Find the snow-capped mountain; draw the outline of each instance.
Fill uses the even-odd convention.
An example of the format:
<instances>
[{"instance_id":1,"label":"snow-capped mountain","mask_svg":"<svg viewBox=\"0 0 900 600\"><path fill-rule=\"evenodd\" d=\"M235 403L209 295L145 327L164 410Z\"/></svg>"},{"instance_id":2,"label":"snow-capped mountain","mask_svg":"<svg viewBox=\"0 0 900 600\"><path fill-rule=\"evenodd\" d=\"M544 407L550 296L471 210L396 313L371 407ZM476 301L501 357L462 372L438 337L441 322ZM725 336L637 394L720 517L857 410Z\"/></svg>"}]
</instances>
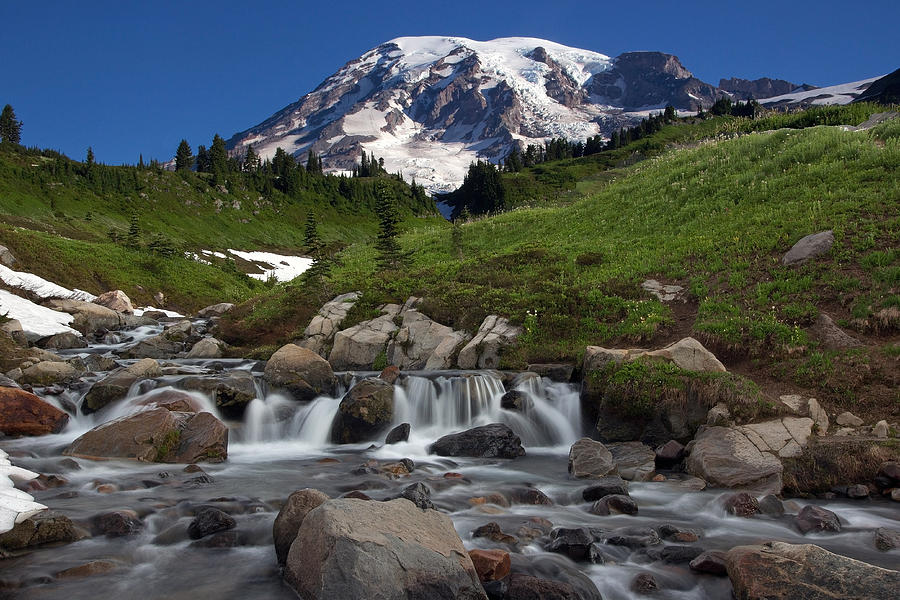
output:
<instances>
[{"instance_id":1,"label":"snow-capped mountain","mask_svg":"<svg viewBox=\"0 0 900 600\"><path fill-rule=\"evenodd\" d=\"M279 147L303 160L310 149L322 157L326 171L349 170L359 162L361 150L384 159L386 169L425 185L432 191L447 191L460 185L469 164L480 157L497 163L517 145L522 147L554 137L577 139L608 134L670 104L685 112L708 106L728 92L694 78L675 56L656 52L629 52L614 58L536 38L504 38L483 42L457 37L399 37L375 48L348 63L311 92L258 125L231 137L227 147L241 157L249 144L264 158L271 158Z\"/></svg>"}]
</instances>

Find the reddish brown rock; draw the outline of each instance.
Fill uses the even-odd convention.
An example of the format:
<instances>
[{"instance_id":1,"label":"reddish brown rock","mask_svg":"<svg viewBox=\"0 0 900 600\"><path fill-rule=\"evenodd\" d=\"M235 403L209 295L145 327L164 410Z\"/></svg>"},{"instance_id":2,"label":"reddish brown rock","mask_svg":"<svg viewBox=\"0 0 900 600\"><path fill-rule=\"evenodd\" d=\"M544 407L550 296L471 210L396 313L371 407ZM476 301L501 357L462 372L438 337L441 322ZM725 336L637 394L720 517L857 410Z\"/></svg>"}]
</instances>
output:
<instances>
[{"instance_id":1,"label":"reddish brown rock","mask_svg":"<svg viewBox=\"0 0 900 600\"><path fill-rule=\"evenodd\" d=\"M60 579L85 577L104 574L119 568L119 564L115 562L107 560L96 560L55 573L55 577Z\"/></svg>"},{"instance_id":2,"label":"reddish brown rock","mask_svg":"<svg viewBox=\"0 0 900 600\"><path fill-rule=\"evenodd\" d=\"M69 418L68 414L45 402L33 394L17 388L0 387L0 432L9 436L36 436L60 432L68 422Z\"/></svg>"},{"instance_id":3,"label":"reddish brown rock","mask_svg":"<svg viewBox=\"0 0 900 600\"><path fill-rule=\"evenodd\" d=\"M379 378L383 380L392 385L394 384L397 379L400 375L400 369L394 365L390 365L382 370L379 376Z\"/></svg>"},{"instance_id":4,"label":"reddish brown rock","mask_svg":"<svg viewBox=\"0 0 900 600\"><path fill-rule=\"evenodd\" d=\"M481 581L483 582L499 580L505 577L509 574L511 567L511 560L508 552L501 550L486 550L477 549L469 551L469 555Z\"/></svg>"}]
</instances>

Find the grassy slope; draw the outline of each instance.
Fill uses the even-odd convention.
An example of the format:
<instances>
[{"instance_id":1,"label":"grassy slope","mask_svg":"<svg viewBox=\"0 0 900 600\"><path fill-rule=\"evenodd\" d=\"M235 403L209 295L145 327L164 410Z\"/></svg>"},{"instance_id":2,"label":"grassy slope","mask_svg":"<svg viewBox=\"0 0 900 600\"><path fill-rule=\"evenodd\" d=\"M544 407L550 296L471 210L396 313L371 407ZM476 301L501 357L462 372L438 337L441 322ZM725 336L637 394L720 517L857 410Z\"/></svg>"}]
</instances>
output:
<instances>
[{"instance_id":1,"label":"grassy slope","mask_svg":"<svg viewBox=\"0 0 900 600\"><path fill-rule=\"evenodd\" d=\"M779 385L803 385L825 397L839 398L843 384L829 385L827 373L853 366L854 354L819 351L806 330L822 309L846 327L854 318L862 333L870 334L874 315L884 308L900 306L900 238L900 192L895 171L900 162L900 124L896 121L867 132L849 132L830 127L765 132L731 139L718 139L665 154L626 168L580 180L587 197L570 194L545 206L520 209L464 224L459 233L460 245L455 247L450 224L432 223L407 230L401 245L412 252L407 270L375 275L371 244L353 244L342 253L343 265L333 273L329 288L310 304L331 293L363 289L364 299L353 312L356 320L370 315L377 304L417 295L426 297L425 312L443 323L474 330L487 313L500 313L526 325L528 331L520 348L504 358L508 366L517 367L531 361L578 360L586 345L653 345L694 333L735 361L750 360ZM834 229L837 243L826 257L797 268L782 268L779 258L802 236L826 229ZM888 371L897 367L895 346L858 359L871 366L873 382L887 390L877 398L890 398L895 412L900 402ZM302 290L279 288L273 295L258 299L241 315L245 322L266 323L289 298L302 303ZM650 277L684 285L691 291L687 307L663 305L640 290L640 282ZM285 340L303 330L300 318L291 331L281 330ZM733 121L724 120L714 127L736 129Z\"/></svg>"}]
</instances>

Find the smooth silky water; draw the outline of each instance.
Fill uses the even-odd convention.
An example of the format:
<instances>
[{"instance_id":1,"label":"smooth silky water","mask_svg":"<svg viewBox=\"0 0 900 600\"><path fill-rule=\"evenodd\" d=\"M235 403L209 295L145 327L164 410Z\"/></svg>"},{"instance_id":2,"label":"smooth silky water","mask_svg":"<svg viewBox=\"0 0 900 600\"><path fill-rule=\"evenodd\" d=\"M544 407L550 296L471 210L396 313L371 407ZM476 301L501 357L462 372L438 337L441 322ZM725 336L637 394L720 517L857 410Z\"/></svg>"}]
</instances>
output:
<instances>
[{"instance_id":1,"label":"smooth silky water","mask_svg":"<svg viewBox=\"0 0 900 600\"><path fill-rule=\"evenodd\" d=\"M0 597L70 599L123 596L132 599L215 598L225 600L296 598L282 583L275 560L271 530L280 503L294 490L312 486L334 497L357 489L378 500L396 496L405 486L421 480L430 485L435 506L449 513L467 548L492 547L490 541L470 535L474 528L494 520L511 533L529 517L547 518L554 526L610 529L629 526L655 526L665 523L700 531L703 549L727 549L740 544L779 540L795 543L815 543L837 553L895 569L899 554L875 551L871 531L877 527L900 528L897 506L882 501L815 501L837 513L845 524L842 534L801 536L792 526L790 517L745 519L725 514L720 499L726 490L687 492L675 482L630 483L630 493L639 505L639 515L594 516L580 494L591 481L571 479L567 473L567 449L583 434L578 387L530 377L514 386L530 399L522 412L501 409L502 381L491 372L404 373L395 388L395 423L411 423L410 441L384 447L383 438L358 445L331 445L331 428L342 394L301 403L266 387L256 362L236 360L173 360L185 372L251 370L257 382L257 398L248 404L242 422L231 422L228 461L202 466L213 482L197 482L178 465L76 459L80 470L65 467L61 452L73 439L102 422L147 408L141 402L176 382L180 374L133 386L127 398L96 414L75 416L61 434L0 442L22 467L46 474L62 474L69 482L61 487L34 492L35 499L83 524L99 513L126 508L139 512L146 526L140 535L124 538L97 537L1 561L0 580L25 582L21 589L0 589ZM686 566L651 563L619 547L609 546L614 565L570 564L592 579L606 600L636 598L629 588L637 572L651 572L661 586L656 598L698 599L731 597L728 578L693 574ZM528 455L513 460L444 458L427 454L428 444L445 434L492 422L507 423L522 439ZM182 535L167 540L168 533L186 530L194 507L205 504L222 507L237 519L238 548L198 548ZM553 506L515 505L496 515L470 503L468 499L526 486L538 488L555 501ZM410 457L417 466L411 476L392 481L378 475L352 473L359 465L373 459L383 462ZM537 574L552 572L569 559L548 553L532 542L514 562ZM100 559L118 561L122 567L108 574L83 578L52 579L55 572ZM60 406L79 405L89 386L85 384L46 399ZM203 409L222 418L207 396L190 392ZM142 330L113 349L120 349L153 332ZM98 483L113 483L123 491L97 493ZM346 389L366 374L346 375ZM451 470L463 478L443 478ZM109 351L110 344L89 351Z\"/></svg>"}]
</instances>

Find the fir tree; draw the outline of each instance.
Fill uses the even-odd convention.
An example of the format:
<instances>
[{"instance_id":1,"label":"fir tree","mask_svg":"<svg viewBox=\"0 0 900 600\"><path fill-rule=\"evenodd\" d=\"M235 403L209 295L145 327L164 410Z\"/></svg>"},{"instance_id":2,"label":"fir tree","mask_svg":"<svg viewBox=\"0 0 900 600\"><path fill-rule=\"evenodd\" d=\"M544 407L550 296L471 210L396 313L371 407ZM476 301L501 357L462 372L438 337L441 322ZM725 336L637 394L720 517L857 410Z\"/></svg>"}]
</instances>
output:
<instances>
[{"instance_id":1,"label":"fir tree","mask_svg":"<svg viewBox=\"0 0 900 600\"><path fill-rule=\"evenodd\" d=\"M126 241L126 245L130 248L135 249L140 246L140 232L137 213L132 213L130 220L129 230L128 231Z\"/></svg>"},{"instance_id":2,"label":"fir tree","mask_svg":"<svg viewBox=\"0 0 900 600\"><path fill-rule=\"evenodd\" d=\"M198 145L198 153L196 159L197 171L202 172L209 173L211 169L209 153L207 149L204 145Z\"/></svg>"},{"instance_id":3,"label":"fir tree","mask_svg":"<svg viewBox=\"0 0 900 600\"><path fill-rule=\"evenodd\" d=\"M376 188L376 200L375 211L379 221L379 229L376 242L377 258L378 266L382 269L391 269L399 267L402 259L400 246L397 240L398 231L397 226L400 221L393 192L384 181L379 181Z\"/></svg>"},{"instance_id":4,"label":"fir tree","mask_svg":"<svg viewBox=\"0 0 900 600\"><path fill-rule=\"evenodd\" d=\"M243 163L243 170L246 172L254 173L258 171L260 166L259 157L253 148L252 144L248 145Z\"/></svg>"},{"instance_id":5,"label":"fir tree","mask_svg":"<svg viewBox=\"0 0 900 600\"><path fill-rule=\"evenodd\" d=\"M222 183L229 170L229 159L224 139L215 133L209 152L210 171L213 175L215 184Z\"/></svg>"},{"instance_id":6,"label":"fir tree","mask_svg":"<svg viewBox=\"0 0 900 600\"><path fill-rule=\"evenodd\" d=\"M21 139L21 132L22 122L17 120L13 108L10 104L6 104L0 113L0 142L15 144L19 144Z\"/></svg>"},{"instance_id":7,"label":"fir tree","mask_svg":"<svg viewBox=\"0 0 900 600\"><path fill-rule=\"evenodd\" d=\"M308 211L307 213L304 232L304 247L307 253L313 256L322 248L322 242L318 233L318 223L312 211Z\"/></svg>"},{"instance_id":8,"label":"fir tree","mask_svg":"<svg viewBox=\"0 0 900 600\"><path fill-rule=\"evenodd\" d=\"M88 168L92 167L95 163L95 157L93 152L92 147L88 147L86 157L85 163Z\"/></svg>"},{"instance_id":9,"label":"fir tree","mask_svg":"<svg viewBox=\"0 0 900 600\"><path fill-rule=\"evenodd\" d=\"M311 174L321 175L323 172L323 167L321 158L312 150L309 150L307 160L306 170Z\"/></svg>"},{"instance_id":10,"label":"fir tree","mask_svg":"<svg viewBox=\"0 0 900 600\"><path fill-rule=\"evenodd\" d=\"M193 167L194 159L191 148L186 140L182 139L176 151L175 166L175 171L182 171L189 170Z\"/></svg>"}]
</instances>

